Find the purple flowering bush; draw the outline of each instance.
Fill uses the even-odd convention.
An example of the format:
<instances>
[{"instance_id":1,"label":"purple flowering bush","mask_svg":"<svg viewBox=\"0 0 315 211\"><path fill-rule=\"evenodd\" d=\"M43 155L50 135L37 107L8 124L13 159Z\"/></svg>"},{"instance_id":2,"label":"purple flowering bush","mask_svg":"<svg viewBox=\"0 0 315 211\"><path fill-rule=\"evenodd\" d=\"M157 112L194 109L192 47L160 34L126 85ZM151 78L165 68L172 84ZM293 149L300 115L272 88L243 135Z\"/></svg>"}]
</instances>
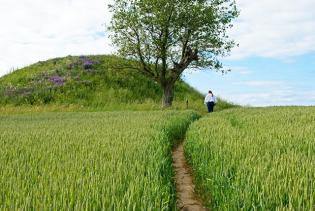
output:
<instances>
[{"instance_id":1,"label":"purple flowering bush","mask_svg":"<svg viewBox=\"0 0 315 211\"><path fill-rule=\"evenodd\" d=\"M81 56L79 57L81 64L82 62L82 65L84 69L84 70L88 70L92 69L94 65L99 63L100 62L94 61L92 60L87 57L83 56Z\"/></svg>"},{"instance_id":2,"label":"purple flowering bush","mask_svg":"<svg viewBox=\"0 0 315 211\"><path fill-rule=\"evenodd\" d=\"M90 60L87 60L83 62L83 67L85 70L92 69L94 62Z\"/></svg>"},{"instance_id":3,"label":"purple flowering bush","mask_svg":"<svg viewBox=\"0 0 315 211\"><path fill-rule=\"evenodd\" d=\"M65 82L65 79L63 77L59 76L51 76L50 78L49 76L49 81L55 85L58 86L63 86Z\"/></svg>"},{"instance_id":4,"label":"purple flowering bush","mask_svg":"<svg viewBox=\"0 0 315 211\"><path fill-rule=\"evenodd\" d=\"M80 68L80 67L84 70L91 72L91 71L94 67L94 65L99 64L99 62L92 59L86 56L79 56L77 60L73 61L72 59L72 63L66 65L66 69L69 70L71 70L75 68Z\"/></svg>"}]
</instances>

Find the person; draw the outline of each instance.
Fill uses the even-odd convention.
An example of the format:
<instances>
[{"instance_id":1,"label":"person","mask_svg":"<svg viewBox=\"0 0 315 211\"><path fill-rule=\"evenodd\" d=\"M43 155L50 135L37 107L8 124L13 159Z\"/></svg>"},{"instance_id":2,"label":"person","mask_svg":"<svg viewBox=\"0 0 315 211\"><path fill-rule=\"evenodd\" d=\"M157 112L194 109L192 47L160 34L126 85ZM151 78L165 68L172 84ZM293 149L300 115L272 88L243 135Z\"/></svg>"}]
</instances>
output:
<instances>
[{"instance_id":1,"label":"person","mask_svg":"<svg viewBox=\"0 0 315 211\"><path fill-rule=\"evenodd\" d=\"M209 91L205 98L204 103L205 104L206 104L208 109L208 113L214 112L213 111L213 109L216 103L216 98L211 90L209 90Z\"/></svg>"}]
</instances>

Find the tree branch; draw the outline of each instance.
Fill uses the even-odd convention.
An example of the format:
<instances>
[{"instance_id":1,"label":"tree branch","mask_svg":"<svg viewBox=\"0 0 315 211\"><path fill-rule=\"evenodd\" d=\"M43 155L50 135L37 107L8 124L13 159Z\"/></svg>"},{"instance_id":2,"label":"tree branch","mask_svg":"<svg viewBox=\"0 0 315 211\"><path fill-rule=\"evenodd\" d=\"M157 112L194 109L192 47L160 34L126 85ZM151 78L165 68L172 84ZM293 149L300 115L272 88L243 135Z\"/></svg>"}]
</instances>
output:
<instances>
[{"instance_id":1,"label":"tree branch","mask_svg":"<svg viewBox=\"0 0 315 211\"><path fill-rule=\"evenodd\" d=\"M137 30L133 29L132 29L134 32L136 36L137 42L137 46L136 44L137 51L140 61L142 65L141 71L153 79L156 80L156 77L153 72L152 72L150 67L148 67L144 59L144 57L141 50L141 42L140 37Z\"/></svg>"},{"instance_id":2,"label":"tree branch","mask_svg":"<svg viewBox=\"0 0 315 211\"><path fill-rule=\"evenodd\" d=\"M174 66L171 70L171 77L170 81L175 83L178 79L184 70L194 61L198 61L199 59L198 55L198 51L196 48L194 51L188 46L186 51L185 51L184 55L181 60L180 63L176 64L174 64Z\"/></svg>"}]
</instances>

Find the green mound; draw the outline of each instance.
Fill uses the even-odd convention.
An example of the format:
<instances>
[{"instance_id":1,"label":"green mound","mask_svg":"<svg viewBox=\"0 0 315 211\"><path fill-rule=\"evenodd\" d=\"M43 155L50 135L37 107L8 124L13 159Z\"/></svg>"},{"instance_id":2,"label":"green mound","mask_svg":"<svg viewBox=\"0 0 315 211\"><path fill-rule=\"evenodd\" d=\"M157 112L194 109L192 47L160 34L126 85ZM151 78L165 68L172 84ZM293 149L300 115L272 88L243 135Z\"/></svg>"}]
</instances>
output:
<instances>
[{"instance_id":1,"label":"green mound","mask_svg":"<svg viewBox=\"0 0 315 211\"><path fill-rule=\"evenodd\" d=\"M115 56L97 55L99 56L69 56L62 58L57 58L42 62L42 61L24 68L20 69L0 78L0 105L12 105L16 106L27 105L45 105L49 104L66 105L78 105L82 107L98 108L107 110L126 109L146 109L148 110L161 108L162 91L159 85L133 69L127 68L132 62ZM187 99L189 109L204 110L203 102L203 96L183 81L179 81L176 85L174 101L174 108L186 108ZM231 105L225 102L220 102L221 107L230 107Z\"/></svg>"}]
</instances>

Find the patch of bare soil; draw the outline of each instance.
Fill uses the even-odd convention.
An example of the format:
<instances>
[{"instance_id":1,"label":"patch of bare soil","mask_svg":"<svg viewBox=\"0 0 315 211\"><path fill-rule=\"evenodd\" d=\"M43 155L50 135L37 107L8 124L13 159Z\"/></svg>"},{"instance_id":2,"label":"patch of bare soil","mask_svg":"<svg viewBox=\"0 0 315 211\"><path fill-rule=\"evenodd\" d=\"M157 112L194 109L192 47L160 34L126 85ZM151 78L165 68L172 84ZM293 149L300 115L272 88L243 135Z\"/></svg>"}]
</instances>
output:
<instances>
[{"instance_id":1,"label":"patch of bare soil","mask_svg":"<svg viewBox=\"0 0 315 211\"><path fill-rule=\"evenodd\" d=\"M198 197L195 192L195 186L193 180L192 173L191 169L187 163L184 155L183 142L176 147L174 148L172 153L173 161L173 165L175 173L175 177L177 194L177 207L182 211L207 211L210 209L205 208L202 204L201 200Z\"/></svg>"}]
</instances>

